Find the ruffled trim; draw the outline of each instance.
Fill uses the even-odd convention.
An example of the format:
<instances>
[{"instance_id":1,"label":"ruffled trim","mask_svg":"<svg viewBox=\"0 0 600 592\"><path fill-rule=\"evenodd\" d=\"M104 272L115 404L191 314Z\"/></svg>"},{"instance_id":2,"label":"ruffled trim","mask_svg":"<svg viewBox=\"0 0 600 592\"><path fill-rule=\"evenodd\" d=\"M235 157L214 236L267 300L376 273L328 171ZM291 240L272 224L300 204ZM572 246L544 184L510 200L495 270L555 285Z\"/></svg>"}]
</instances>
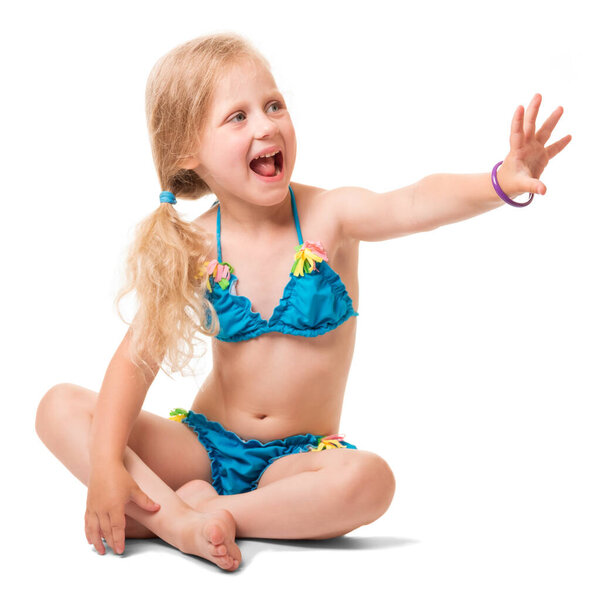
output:
<instances>
[{"instance_id":1,"label":"ruffled trim","mask_svg":"<svg viewBox=\"0 0 600 592\"><path fill-rule=\"evenodd\" d=\"M210 287L210 278L213 278L213 285L219 285L224 295L237 299L241 299L243 306L243 314L251 317L254 327L250 330L232 337L225 336L222 329L216 337L219 341L230 342L238 342L248 340L264 334L275 332L306 337L316 337L333 330L353 316L360 316L354 310L352 301L339 275L329 266L326 251L320 241L314 242L305 241L297 246L295 260L282 296L269 319L265 320L258 312L252 311L252 303L250 299L243 295L231 293L231 289L239 279L235 276L233 268L227 263L219 264L216 259L206 263L208 273L207 278L207 289L211 292L210 297L215 295ZM318 328L310 329L298 329L286 323L281 320L287 310L299 277L320 270L315 263L327 266L326 280L333 289L333 294L347 305L346 313L335 322L327 322Z\"/></svg>"},{"instance_id":2,"label":"ruffled trim","mask_svg":"<svg viewBox=\"0 0 600 592\"><path fill-rule=\"evenodd\" d=\"M309 433L292 435L282 439L277 439L266 442L263 442L257 439L252 439L246 440L241 438L234 432L223 427L219 422L208 419L204 414L195 412L191 410L187 413L188 421L194 420L194 417L199 417L214 431L216 431L223 435L235 438L239 443L255 445L259 447L265 447L271 445L277 445L281 446L290 445L283 441L295 438L299 438L300 439L310 437L316 441L319 437Z\"/></svg>"},{"instance_id":3,"label":"ruffled trim","mask_svg":"<svg viewBox=\"0 0 600 592\"><path fill-rule=\"evenodd\" d=\"M232 298L241 300L243 307L243 314L251 317L256 327L250 331L238 335L234 338L230 338L221 334L222 329L217 337L220 341L233 342L247 340L265 333L274 332L271 328L278 320L288 307L289 301L293 294L295 283L289 280L284 289L283 294L268 321L264 319L259 313L251 310L252 303L250 299L243 295L231 293L231 288L239 281L235 274L231 274L230 286L226 294ZM290 278L294 276L290 272Z\"/></svg>"},{"instance_id":4,"label":"ruffled trim","mask_svg":"<svg viewBox=\"0 0 600 592\"><path fill-rule=\"evenodd\" d=\"M284 293L268 322L263 319L260 314L251 310L251 301L243 295L229 293L230 297L243 299L245 308L244 313L251 315L258 327L234 337L222 336L216 336L219 340L227 342L236 342L248 340L272 332L279 332L285 334L307 337L314 337L322 335L336 328L353 316L359 316L358 312L354 311L352 301L349 296L346 288L338 274L327 263L323 263L330 269L327 280L333 288L334 295L347 303L346 313L338 320L334 322L328 322L318 328L310 329L298 329L282 321L281 318L285 312L294 293L298 278L290 272L290 280L284 289ZM238 280L233 274L232 283ZM297 281L292 281L295 276Z\"/></svg>"},{"instance_id":5,"label":"ruffled trim","mask_svg":"<svg viewBox=\"0 0 600 592\"><path fill-rule=\"evenodd\" d=\"M222 458L218 451L210 442L206 440L197 428L189 423L189 413L183 422L187 426L194 431L199 441L205 449L209 458L211 466L211 477L213 486L219 495L225 495L222 483L222 479L220 474L218 462L219 462L219 457Z\"/></svg>"},{"instance_id":6,"label":"ruffled trim","mask_svg":"<svg viewBox=\"0 0 600 592\"><path fill-rule=\"evenodd\" d=\"M226 459L214 445L207 439L203 435L197 427L190 422L194 422L194 417L199 417L202 423L206 425L209 429L227 437L232 438L243 445L250 444L256 447L277 446L290 447L291 440L292 446L285 454L270 458L267 464L256 478L249 484L245 490L237 493L242 493L256 489L261 478L266 469L276 460L288 455L303 452L311 452L334 448L343 448L354 449L358 447L343 440L344 434L334 434L326 436L316 436L310 433L293 435L283 439L277 439L265 442L255 439L245 440L239 437L236 433L226 429L218 422L210 420L202 413L188 412L181 409L175 409L170 413L184 411L186 416L183 423L193 430L201 444L205 447L211 464L212 485L220 495L231 495L223 489L222 476L220 470L219 462ZM297 445L293 446L293 440L299 441Z\"/></svg>"},{"instance_id":7,"label":"ruffled trim","mask_svg":"<svg viewBox=\"0 0 600 592\"><path fill-rule=\"evenodd\" d=\"M210 420L203 414L194 412L190 410L183 423L192 429L207 452L211 465L212 485L220 495L230 495L224 488L219 464L221 460L227 460L221 453L200 431L192 422L195 416L200 417L202 422L206 424L208 428L225 436L232 438L242 444L251 444L260 447L265 447L271 445L290 446L289 440L298 438L299 444L284 454L270 459L257 478L253 480L245 490L237 493L243 493L255 489L263 473L274 460L290 454L312 450L318 443L318 437L308 433L303 435L294 435L284 439L289 442L285 443L283 439L277 439L264 443L256 439L244 440L232 431L226 429L218 422ZM309 442L300 443L305 438L309 438Z\"/></svg>"},{"instance_id":8,"label":"ruffled trim","mask_svg":"<svg viewBox=\"0 0 600 592\"><path fill-rule=\"evenodd\" d=\"M290 454L302 452L317 452L326 449L337 448L358 449L355 445L348 443L343 440L344 435L339 435L336 434L327 436L317 437L317 446L309 444L301 446L291 452L275 457L270 459L267 466L263 469L258 477L251 484L252 490L256 488L265 470L276 460Z\"/></svg>"}]
</instances>

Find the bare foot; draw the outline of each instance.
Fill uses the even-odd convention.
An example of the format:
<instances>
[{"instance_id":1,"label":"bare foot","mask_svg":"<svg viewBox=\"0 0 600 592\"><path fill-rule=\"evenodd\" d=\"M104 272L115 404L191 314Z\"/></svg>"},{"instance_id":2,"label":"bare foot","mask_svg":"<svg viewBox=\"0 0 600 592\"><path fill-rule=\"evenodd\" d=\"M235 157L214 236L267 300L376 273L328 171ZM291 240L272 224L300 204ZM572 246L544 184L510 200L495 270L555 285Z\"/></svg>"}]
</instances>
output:
<instances>
[{"instance_id":1,"label":"bare foot","mask_svg":"<svg viewBox=\"0 0 600 592\"><path fill-rule=\"evenodd\" d=\"M176 490L177 495L186 503L191 507L197 511L202 511L204 508L204 502L215 497L220 497L211 484L205 481L197 479L188 482ZM156 534L129 516L126 516L126 526L125 535L126 539L139 539L156 538Z\"/></svg>"},{"instance_id":2,"label":"bare foot","mask_svg":"<svg viewBox=\"0 0 600 592\"><path fill-rule=\"evenodd\" d=\"M181 536L177 546L182 552L199 556L211 561L224 570L233 571L237 569L241 561L241 552L235 542L235 535L236 527L234 518L228 510L221 509L203 513L191 510L185 517L180 529Z\"/></svg>"}]
</instances>

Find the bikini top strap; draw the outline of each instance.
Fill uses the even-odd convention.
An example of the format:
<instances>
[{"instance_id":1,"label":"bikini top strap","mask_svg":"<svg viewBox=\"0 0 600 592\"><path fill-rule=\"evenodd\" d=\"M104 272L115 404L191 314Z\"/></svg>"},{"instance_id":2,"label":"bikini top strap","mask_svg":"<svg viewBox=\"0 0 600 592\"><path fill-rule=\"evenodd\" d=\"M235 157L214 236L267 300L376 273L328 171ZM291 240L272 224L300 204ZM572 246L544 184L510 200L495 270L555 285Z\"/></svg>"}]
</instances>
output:
<instances>
[{"instance_id":1,"label":"bikini top strap","mask_svg":"<svg viewBox=\"0 0 600 592\"><path fill-rule=\"evenodd\" d=\"M303 239L300 226L297 209L295 199L294 192L289 184L289 190L290 190L292 206L295 223L299 244L303 244Z\"/></svg>"},{"instance_id":2,"label":"bikini top strap","mask_svg":"<svg viewBox=\"0 0 600 592\"><path fill-rule=\"evenodd\" d=\"M222 263L221 242L221 222L220 207L220 203L217 210L217 259L219 263Z\"/></svg>"},{"instance_id":3,"label":"bikini top strap","mask_svg":"<svg viewBox=\"0 0 600 592\"><path fill-rule=\"evenodd\" d=\"M219 201L214 203L219 203L217 211L217 227L216 231L217 237L217 252L218 262L222 264L221 237L221 218L220 205ZM300 244L304 243L301 231L297 209L293 190L289 184L293 212L298 239Z\"/></svg>"}]
</instances>

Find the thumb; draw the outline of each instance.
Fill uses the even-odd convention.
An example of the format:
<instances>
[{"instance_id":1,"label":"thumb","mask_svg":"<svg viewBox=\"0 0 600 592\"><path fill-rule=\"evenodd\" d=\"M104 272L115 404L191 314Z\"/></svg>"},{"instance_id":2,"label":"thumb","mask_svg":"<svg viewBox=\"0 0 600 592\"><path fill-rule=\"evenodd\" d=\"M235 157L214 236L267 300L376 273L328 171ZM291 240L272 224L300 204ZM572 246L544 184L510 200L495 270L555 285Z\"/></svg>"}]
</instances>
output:
<instances>
[{"instance_id":1,"label":"thumb","mask_svg":"<svg viewBox=\"0 0 600 592\"><path fill-rule=\"evenodd\" d=\"M149 511L156 511L160 509L160 505L156 503L147 496L141 489L137 488L138 489L133 490L131 496L133 502L134 502L143 509Z\"/></svg>"},{"instance_id":2,"label":"thumb","mask_svg":"<svg viewBox=\"0 0 600 592\"><path fill-rule=\"evenodd\" d=\"M540 195L546 194L546 187L542 182L537 179L533 178L529 178L527 182L525 191L528 192Z\"/></svg>"}]
</instances>

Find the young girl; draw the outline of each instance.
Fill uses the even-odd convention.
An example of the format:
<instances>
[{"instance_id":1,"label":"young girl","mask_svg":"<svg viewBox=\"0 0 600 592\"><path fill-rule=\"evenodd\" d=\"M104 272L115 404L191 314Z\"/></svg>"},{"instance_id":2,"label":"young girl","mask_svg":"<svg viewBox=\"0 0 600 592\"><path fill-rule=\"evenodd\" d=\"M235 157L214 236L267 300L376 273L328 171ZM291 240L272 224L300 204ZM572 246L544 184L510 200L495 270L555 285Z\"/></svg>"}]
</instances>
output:
<instances>
[{"instance_id":1,"label":"young girl","mask_svg":"<svg viewBox=\"0 0 600 592\"><path fill-rule=\"evenodd\" d=\"M523 207L512 199L524 192L544 194L547 188L538 180L548 161L569 143L571 135L544 148L563 111L559 106L536 133L535 122L542 96L535 95L525 114L520 105L513 116L509 154L488 173L472 175L431 175L407 187L381 194L354 187L326 190L291 181L296 155L295 131L285 101L272 76L268 62L247 41L237 35L219 34L195 39L172 50L157 63L149 77L146 98L148 125L161 190L156 210L140 223L128 260L128 281L116 300L135 290L139 303L138 311L109 365L99 393L71 384L57 384L46 393L37 409L36 430L46 445L88 489L85 529L88 542L104 555L102 536L115 553L123 553L125 539L158 536L184 552L199 555L226 570L236 570L242 558L235 537L320 539L339 536L378 519L389 507L395 491L394 477L385 459L345 441L338 432L345 386L353 353L358 312L357 258L360 240L379 241L434 229L508 204ZM192 359L197 332L211 337L214 365L189 410L175 409L167 419L141 410L147 391L160 367L181 372ZM219 198L209 210L191 222L180 219L176 207L177 199L196 199L209 193Z\"/></svg>"}]
</instances>

